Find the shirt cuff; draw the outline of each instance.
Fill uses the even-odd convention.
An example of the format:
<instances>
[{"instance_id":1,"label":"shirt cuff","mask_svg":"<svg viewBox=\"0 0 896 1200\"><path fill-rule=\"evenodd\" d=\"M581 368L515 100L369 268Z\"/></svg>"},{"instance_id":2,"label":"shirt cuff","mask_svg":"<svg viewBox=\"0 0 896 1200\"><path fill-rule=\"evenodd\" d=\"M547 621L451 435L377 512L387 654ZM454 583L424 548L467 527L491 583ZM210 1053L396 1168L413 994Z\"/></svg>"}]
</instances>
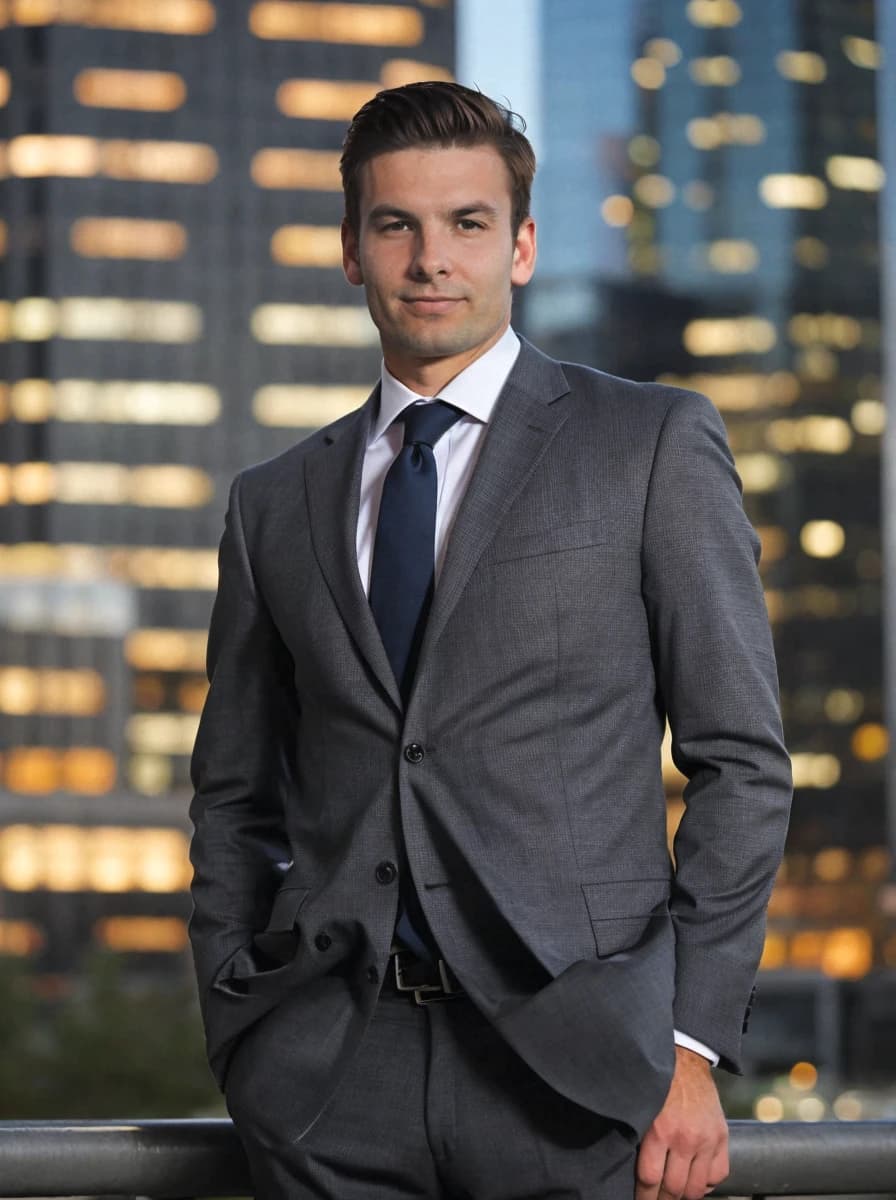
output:
<instances>
[{"instance_id":1,"label":"shirt cuff","mask_svg":"<svg viewBox=\"0 0 896 1200\"><path fill-rule=\"evenodd\" d=\"M675 1044L695 1052L708 1060L712 1066L717 1066L719 1061L719 1055L703 1043L675 1029L674 1034Z\"/></svg>"}]
</instances>

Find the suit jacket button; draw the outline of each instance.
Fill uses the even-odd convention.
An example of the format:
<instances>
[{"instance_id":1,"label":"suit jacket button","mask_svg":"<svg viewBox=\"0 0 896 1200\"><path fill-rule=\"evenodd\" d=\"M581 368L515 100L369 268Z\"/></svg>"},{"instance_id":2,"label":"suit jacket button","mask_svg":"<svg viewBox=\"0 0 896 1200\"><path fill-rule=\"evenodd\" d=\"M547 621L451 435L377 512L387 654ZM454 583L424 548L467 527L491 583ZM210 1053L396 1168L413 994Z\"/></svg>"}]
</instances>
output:
<instances>
[{"instance_id":1,"label":"suit jacket button","mask_svg":"<svg viewBox=\"0 0 896 1200\"><path fill-rule=\"evenodd\" d=\"M366 977L369 982L373 984L377 983L379 979L379 972L376 966L369 966L366 971Z\"/></svg>"},{"instance_id":2,"label":"suit jacket button","mask_svg":"<svg viewBox=\"0 0 896 1200\"><path fill-rule=\"evenodd\" d=\"M423 760L425 753L423 746L417 743L413 742L405 746L404 751L404 757L406 761L412 764L418 764Z\"/></svg>"},{"instance_id":3,"label":"suit jacket button","mask_svg":"<svg viewBox=\"0 0 896 1200\"><path fill-rule=\"evenodd\" d=\"M397 878L397 869L394 863L387 861L383 861L376 866L375 873L375 877L378 883L385 885L391 884Z\"/></svg>"},{"instance_id":4,"label":"suit jacket button","mask_svg":"<svg viewBox=\"0 0 896 1200\"><path fill-rule=\"evenodd\" d=\"M329 949L332 944L332 938L325 932L319 932L314 939L314 944L319 951L323 952Z\"/></svg>"}]
</instances>

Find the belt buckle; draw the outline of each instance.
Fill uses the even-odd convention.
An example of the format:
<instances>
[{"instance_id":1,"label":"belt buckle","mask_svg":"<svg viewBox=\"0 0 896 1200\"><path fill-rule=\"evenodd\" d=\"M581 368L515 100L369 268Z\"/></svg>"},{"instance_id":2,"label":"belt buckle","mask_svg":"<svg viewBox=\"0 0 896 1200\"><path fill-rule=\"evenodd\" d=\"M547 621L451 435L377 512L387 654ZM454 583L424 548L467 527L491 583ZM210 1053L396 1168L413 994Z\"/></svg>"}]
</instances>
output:
<instances>
[{"instance_id":1,"label":"belt buckle","mask_svg":"<svg viewBox=\"0 0 896 1200\"><path fill-rule=\"evenodd\" d=\"M452 984L448 974L448 966L442 958L436 960L440 982L419 985L408 983L405 978L401 962L403 951L398 951L393 954L396 987L399 992L413 994L414 1002L420 1006L455 997L463 994L463 989Z\"/></svg>"}]
</instances>

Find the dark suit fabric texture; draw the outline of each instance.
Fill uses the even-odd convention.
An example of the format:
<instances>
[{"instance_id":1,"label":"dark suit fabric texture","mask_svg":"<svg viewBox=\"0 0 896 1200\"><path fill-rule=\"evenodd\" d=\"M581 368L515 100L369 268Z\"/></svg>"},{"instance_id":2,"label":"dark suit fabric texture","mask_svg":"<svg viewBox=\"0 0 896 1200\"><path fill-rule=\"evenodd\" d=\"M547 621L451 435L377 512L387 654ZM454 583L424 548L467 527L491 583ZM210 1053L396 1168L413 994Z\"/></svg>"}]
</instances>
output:
<instances>
[{"instance_id":1,"label":"dark suit fabric texture","mask_svg":"<svg viewBox=\"0 0 896 1200\"><path fill-rule=\"evenodd\" d=\"M638 384L547 358L525 341L493 412L476 468L452 529L407 701L403 704L359 577L355 546L361 470L378 388L364 407L237 478L231 490L208 650L210 689L193 756L194 904L191 932L211 1065L226 1091L229 1059L247 1038L261 1062L289 1035L294 1077L290 1100L296 1128L312 1128L363 1043L387 966L399 887L382 862L411 872L428 924L473 1006L530 1069L564 1099L643 1135L664 1100L674 1064L673 1028L712 1046L729 1069L739 1070L742 1030L763 941L765 908L783 845L792 784L780 726L775 662L757 567L759 541L748 523L721 418L704 396L657 384ZM671 863L659 752L668 717L674 760L689 780Z\"/></svg>"}]
</instances>

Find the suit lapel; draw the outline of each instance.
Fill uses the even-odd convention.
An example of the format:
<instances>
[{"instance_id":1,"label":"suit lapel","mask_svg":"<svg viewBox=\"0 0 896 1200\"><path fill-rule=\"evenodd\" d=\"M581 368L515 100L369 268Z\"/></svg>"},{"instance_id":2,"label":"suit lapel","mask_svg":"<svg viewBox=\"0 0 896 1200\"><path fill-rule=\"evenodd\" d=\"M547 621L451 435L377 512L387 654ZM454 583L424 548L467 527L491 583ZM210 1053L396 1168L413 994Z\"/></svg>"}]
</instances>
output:
<instances>
[{"instance_id":1,"label":"suit lapel","mask_svg":"<svg viewBox=\"0 0 896 1200\"><path fill-rule=\"evenodd\" d=\"M337 607L352 638L379 682L397 707L402 708L401 698L357 569L356 537L362 465L372 417L377 408L379 391L377 386L361 410L336 423L326 434L320 447L305 458L305 478L312 540L317 558Z\"/></svg>"},{"instance_id":2,"label":"suit lapel","mask_svg":"<svg viewBox=\"0 0 896 1200\"><path fill-rule=\"evenodd\" d=\"M425 670L428 652L438 639L480 557L567 416L566 406L555 402L570 390L561 366L522 339L522 349L495 406L476 468L452 529L418 661L417 677Z\"/></svg>"}]
</instances>

